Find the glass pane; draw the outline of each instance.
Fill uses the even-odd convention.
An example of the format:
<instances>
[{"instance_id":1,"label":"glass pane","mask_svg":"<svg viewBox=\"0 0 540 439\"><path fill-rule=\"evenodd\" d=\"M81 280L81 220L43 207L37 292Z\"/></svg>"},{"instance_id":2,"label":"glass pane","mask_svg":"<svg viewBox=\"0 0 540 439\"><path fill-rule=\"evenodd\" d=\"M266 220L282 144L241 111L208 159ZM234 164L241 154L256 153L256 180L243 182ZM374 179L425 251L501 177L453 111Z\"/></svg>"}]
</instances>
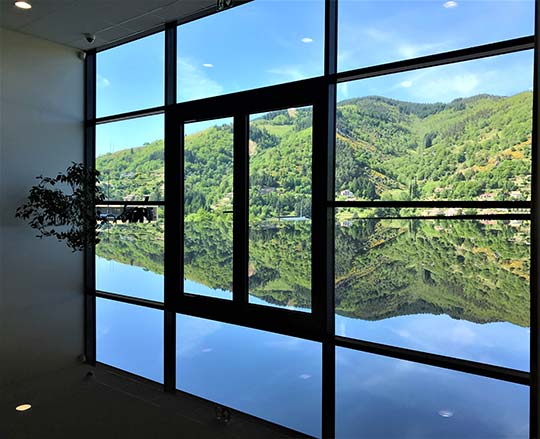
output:
<instances>
[{"instance_id":1,"label":"glass pane","mask_svg":"<svg viewBox=\"0 0 540 439\"><path fill-rule=\"evenodd\" d=\"M303 79L324 74L324 0L293 1L289 0L258 0L179 26L178 31L178 101L187 101Z\"/></svg>"},{"instance_id":2,"label":"glass pane","mask_svg":"<svg viewBox=\"0 0 540 439\"><path fill-rule=\"evenodd\" d=\"M229 324L177 314L177 385L179 389L224 405L317 437L321 437L321 347L319 343Z\"/></svg>"},{"instance_id":3,"label":"glass pane","mask_svg":"<svg viewBox=\"0 0 540 439\"><path fill-rule=\"evenodd\" d=\"M480 439L501 439L505 438L524 439L529 438L529 387L492 379L346 349L337 347L336 352L336 439L347 439L364 437L371 439Z\"/></svg>"},{"instance_id":4,"label":"glass pane","mask_svg":"<svg viewBox=\"0 0 540 439\"><path fill-rule=\"evenodd\" d=\"M155 309L137 306L120 302L96 298L96 353L98 361L158 382L163 384L163 312Z\"/></svg>"},{"instance_id":5,"label":"glass pane","mask_svg":"<svg viewBox=\"0 0 540 439\"><path fill-rule=\"evenodd\" d=\"M96 115L100 117L164 105L164 33L160 32L117 47L100 52L96 56Z\"/></svg>"},{"instance_id":6,"label":"glass pane","mask_svg":"<svg viewBox=\"0 0 540 439\"><path fill-rule=\"evenodd\" d=\"M446 200L505 201L530 200L533 52L527 51L518 53L338 84L336 172L336 199L341 200Z\"/></svg>"},{"instance_id":7,"label":"glass pane","mask_svg":"<svg viewBox=\"0 0 540 439\"><path fill-rule=\"evenodd\" d=\"M428 219L359 218L364 212L339 208L336 221L336 333L340 335L529 371L530 314L530 222L521 217L498 219L496 211L467 211L431 209L416 213L406 212L402 216L478 214L483 216L477 219L457 219L450 216ZM379 209L378 215L399 216L391 209Z\"/></svg>"},{"instance_id":8,"label":"glass pane","mask_svg":"<svg viewBox=\"0 0 540 439\"><path fill-rule=\"evenodd\" d=\"M114 293L162 302L164 295L164 208L156 206L116 206L105 205L97 207L98 215L109 220L100 235L100 241L96 248L96 290Z\"/></svg>"},{"instance_id":9,"label":"glass pane","mask_svg":"<svg viewBox=\"0 0 540 439\"><path fill-rule=\"evenodd\" d=\"M100 174L101 186L109 200L122 200L126 201L143 200L147 197L152 201L160 201L164 199L164 118L162 114L129 120L97 125L96 130L96 167Z\"/></svg>"},{"instance_id":10,"label":"glass pane","mask_svg":"<svg viewBox=\"0 0 540 439\"><path fill-rule=\"evenodd\" d=\"M250 302L295 310L311 311L311 260L312 126L312 107L305 107L277 111L250 116L249 165L249 284Z\"/></svg>"},{"instance_id":11,"label":"glass pane","mask_svg":"<svg viewBox=\"0 0 540 439\"><path fill-rule=\"evenodd\" d=\"M185 124L184 155L184 228L184 292L188 293L232 300L233 266L233 246L232 242L233 220L233 118Z\"/></svg>"},{"instance_id":12,"label":"glass pane","mask_svg":"<svg viewBox=\"0 0 540 439\"><path fill-rule=\"evenodd\" d=\"M498 0L494 1L462 0L441 1L427 0L422 1L380 0L340 0L338 18L338 69L342 71L480 45L534 34L534 0Z\"/></svg>"}]
</instances>

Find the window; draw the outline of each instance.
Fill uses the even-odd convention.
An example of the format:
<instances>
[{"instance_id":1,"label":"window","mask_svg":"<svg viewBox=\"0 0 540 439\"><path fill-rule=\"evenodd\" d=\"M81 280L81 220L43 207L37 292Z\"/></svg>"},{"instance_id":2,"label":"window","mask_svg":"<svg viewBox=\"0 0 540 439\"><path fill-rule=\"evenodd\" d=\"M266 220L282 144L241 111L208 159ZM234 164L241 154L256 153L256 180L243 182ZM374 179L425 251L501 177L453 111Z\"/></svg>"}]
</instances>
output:
<instances>
[{"instance_id":1,"label":"window","mask_svg":"<svg viewBox=\"0 0 540 439\"><path fill-rule=\"evenodd\" d=\"M189 123L184 126L185 137L184 144L184 293L228 299L232 299L233 269L233 121L229 118L219 120Z\"/></svg>"},{"instance_id":2,"label":"window","mask_svg":"<svg viewBox=\"0 0 540 439\"><path fill-rule=\"evenodd\" d=\"M393 200L400 201L423 200L452 200L497 201L530 200L533 54L530 50L516 53L338 84L336 159L336 200Z\"/></svg>"},{"instance_id":3,"label":"window","mask_svg":"<svg viewBox=\"0 0 540 439\"><path fill-rule=\"evenodd\" d=\"M298 310L311 310L311 212L312 180L311 176L312 138L312 107L282 110L250 116L249 163L249 279L250 302Z\"/></svg>"},{"instance_id":4,"label":"window","mask_svg":"<svg viewBox=\"0 0 540 439\"><path fill-rule=\"evenodd\" d=\"M324 29L324 0L307 0L302 2L287 0L257 0L183 25L178 28L178 63L177 90L179 102L188 101L318 76L323 73Z\"/></svg>"},{"instance_id":5,"label":"window","mask_svg":"<svg viewBox=\"0 0 540 439\"><path fill-rule=\"evenodd\" d=\"M336 331L338 335L483 362L521 370L529 370L530 248L529 244L530 224L527 214L511 213L504 211L480 210L464 219L458 215L459 209L438 209L439 217L419 213L378 209L383 218L353 218L357 212L338 208L336 226Z\"/></svg>"},{"instance_id":6,"label":"window","mask_svg":"<svg viewBox=\"0 0 540 439\"><path fill-rule=\"evenodd\" d=\"M164 267L164 209L159 206L139 206L134 205L126 206L111 205L98 206L98 214L102 217L110 217L109 222L102 230L99 243L96 247L96 289L101 291L114 293L162 302L164 283L163 279ZM142 222L131 222L131 216L140 214Z\"/></svg>"},{"instance_id":7,"label":"window","mask_svg":"<svg viewBox=\"0 0 540 439\"><path fill-rule=\"evenodd\" d=\"M338 348L336 352L336 439L347 439L360 436L385 439L400 438L417 439L438 437L445 438L528 438L529 408L529 387L477 376L346 349Z\"/></svg>"},{"instance_id":8,"label":"window","mask_svg":"<svg viewBox=\"0 0 540 439\"><path fill-rule=\"evenodd\" d=\"M254 0L178 26L174 22L163 32L87 57L88 78L96 61L97 118L87 118L89 153L93 153L108 200L95 207L100 218L110 218L87 268L88 318L96 305L96 331L98 360L162 383L169 392L177 389L319 438L524 438L538 435L537 408L538 335L535 262L538 258L536 197L538 122L533 106L537 92L534 1L296 1ZM94 340L87 339L90 360Z\"/></svg>"},{"instance_id":9,"label":"window","mask_svg":"<svg viewBox=\"0 0 540 439\"><path fill-rule=\"evenodd\" d=\"M106 116L160 106L164 104L164 33L162 32L101 52L97 55L96 102L96 113L98 117Z\"/></svg>"},{"instance_id":10,"label":"window","mask_svg":"<svg viewBox=\"0 0 540 439\"><path fill-rule=\"evenodd\" d=\"M97 352L96 357L99 361L161 383L163 382L163 312L150 308L137 306L106 299L97 298L96 309L96 340Z\"/></svg>"},{"instance_id":11,"label":"window","mask_svg":"<svg viewBox=\"0 0 540 439\"><path fill-rule=\"evenodd\" d=\"M338 59L339 70L342 71L407 59L527 36L534 33L534 0L517 1L508 0L498 1L471 1L463 0L435 1L431 0L409 2L401 1L339 0L338 40L339 44Z\"/></svg>"},{"instance_id":12,"label":"window","mask_svg":"<svg viewBox=\"0 0 540 439\"><path fill-rule=\"evenodd\" d=\"M96 127L96 168L100 173L100 184L108 200L139 201L147 199L154 201L164 201L164 119L163 114L116 122L101 124Z\"/></svg>"},{"instance_id":13,"label":"window","mask_svg":"<svg viewBox=\"0 0 540 439\"><path fill-rule=\"evenodd\" d=\"M177 383L179 389L311 435L320 438L321 406L321 348L319 343L238 326L182 315L177 315Z\"/></svg>"}]
</instances>

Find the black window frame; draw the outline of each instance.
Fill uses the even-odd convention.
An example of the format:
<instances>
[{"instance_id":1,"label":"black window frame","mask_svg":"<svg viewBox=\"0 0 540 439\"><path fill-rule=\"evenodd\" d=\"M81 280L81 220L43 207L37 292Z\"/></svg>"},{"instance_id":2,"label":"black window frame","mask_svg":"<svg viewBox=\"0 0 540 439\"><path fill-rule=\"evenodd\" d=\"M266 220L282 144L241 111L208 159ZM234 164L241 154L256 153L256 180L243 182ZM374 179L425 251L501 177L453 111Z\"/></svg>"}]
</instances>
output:
<instances>
[{"instance_id":1,"label":"black window frame","mask_svg":"<svg viewBox=\"0 0 540 439\"><path fill-rule=\"evenodd\" d=\"M539 101L538 89L539 63L537 38L539 31L539 1L535 2L535 35L337 73L337 0L325 0L325 35L324 76L182 103L176 103L176 60L177 26L217 11L205 11L181 21L175 21L130 39L98 49L100 51L158 32L165 32L165 106L96 118L96 50L88 50L85 63L85 164L95 168L95 128L100 124L155 114L165 114L165 201L146 202L150 205L165 206L165 297L162 303L95 290L95 248L85 249L85 351L88 364L96 365L96 297L164 310L164 391L176 393L176 314L181 313L317 341L322 344L322 438L333 438L335 429L335 350L337 346L530 386L530 438L540 438L538 393L540 352L538 347L539 337L538 275L540 266L538 255L538 233L540 181L537 170L539 163L538 113ZM334 243L335 209L342 207L373 207L433 207L530 208L531 232L530 373L482 363L334 335ZM396 202L368 201L336 201L334 188L335 154L336 88L338 83L517 52L534 49L534 56L531 201L481 202L426 201ZM247 206L249 115L259 112L313 104L312 215L312 314L248 304L247 273L241 273L237 267L247 267L248 237ZM234 237L244 236L234 241L233 301L189 296L179 290L183 277L182 230L183 224L183 123L194 119L201 120L234 117L234 171ZM141 204L145 201L128 202L111 200L108 205Z\"/></svg>"}]
</instances>

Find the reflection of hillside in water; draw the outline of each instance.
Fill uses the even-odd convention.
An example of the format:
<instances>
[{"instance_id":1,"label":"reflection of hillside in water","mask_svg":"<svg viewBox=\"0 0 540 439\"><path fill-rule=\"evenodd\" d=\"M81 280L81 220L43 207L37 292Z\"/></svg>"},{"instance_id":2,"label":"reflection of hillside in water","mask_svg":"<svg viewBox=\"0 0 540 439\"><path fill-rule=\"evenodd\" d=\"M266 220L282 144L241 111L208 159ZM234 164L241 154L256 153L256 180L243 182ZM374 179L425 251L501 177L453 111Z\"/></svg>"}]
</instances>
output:
<instances>
[{"instance_id":1,"label":"reflection of hillside in water","mask_svg":"<svg viewBox=\"0 0 540 439\"><path fill-rule=\"evenodd\" d=\"M365 320L379 320L397 316L417 314L445 314L455 319L463 319L478 323L505 321L524 327L529 326L529 221L459 220L420 220L356 219L343 222L336 230L336 313ZM276 227L253 227L250 231L250 258L248 270L250 293L274 305L310 308L311 300L310 224L306 222L283 222ZM185 277L213 289L230 290L232 285L232 237L231 222L207 215L185 224ZM119 224L104 233L97 249L98 256L147 269L159 274L163 274L163 229L160 224Z\"/></svg>"}]
</instances>

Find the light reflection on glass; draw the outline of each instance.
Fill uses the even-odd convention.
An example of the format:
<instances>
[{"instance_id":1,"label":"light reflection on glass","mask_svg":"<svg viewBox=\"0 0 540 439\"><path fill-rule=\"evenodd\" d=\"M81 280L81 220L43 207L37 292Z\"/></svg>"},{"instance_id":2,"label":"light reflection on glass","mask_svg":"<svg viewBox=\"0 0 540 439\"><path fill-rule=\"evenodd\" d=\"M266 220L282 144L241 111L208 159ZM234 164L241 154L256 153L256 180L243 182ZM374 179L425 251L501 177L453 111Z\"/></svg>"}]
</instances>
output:
<instances>
[{"instance_id":1,"label":"light reflection on glass","mask_svg":"<svg viewBox=\"0 0 540 439\"><path fill-rule=\"evenodd\" d=\"M97 361L110 365L161 383L163 382L163 312L158 310L100 298L96 298L96 355Z\"/></svg>"},{"instance_id":2,"label":"light reflection on glass","mask_svg":"<svg viewBox=\"0 0 540 439\"><path fill-rule=\"evenodd\" d=\"M456 439L501 439L505 438L520 439L528 438L529 412L529 387L477 376L342 348L336 348L336 439L350 439L362 437L373 439L430 439L435 438Z\"/></svg>"},{"instance_id":3,"label":"light reflection on glass","mask_svg":"<svg viewBox=\"0 0 540 439\"><path fill-rule=\"evenodd\" d=\"M320 437L321 413L321 347L318 343L258 330L182 315L177 315L177 385L179 389L290 428Z\"/></svg>"}]
</instances>

